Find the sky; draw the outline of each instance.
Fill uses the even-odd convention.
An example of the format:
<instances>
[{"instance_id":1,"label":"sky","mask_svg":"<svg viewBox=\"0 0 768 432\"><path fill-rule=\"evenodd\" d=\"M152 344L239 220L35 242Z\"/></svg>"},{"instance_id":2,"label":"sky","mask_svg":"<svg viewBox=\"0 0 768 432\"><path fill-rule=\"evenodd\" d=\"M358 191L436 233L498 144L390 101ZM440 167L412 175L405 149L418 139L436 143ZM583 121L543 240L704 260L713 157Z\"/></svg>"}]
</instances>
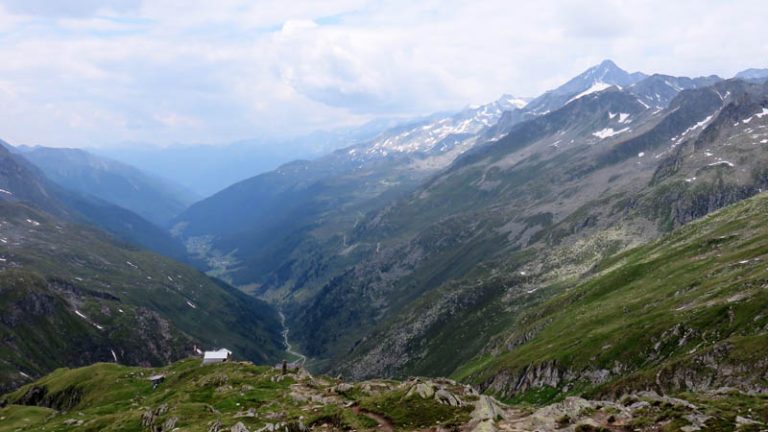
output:
<instances>
[{"instance_id":1,"label":"sky","mask_svg":"<svg viewBox=\"0 0 768 432\"><path fill-rule=\"evenodd\" d=\"M285 138L314 131L358 125L377 118L409 117L489 102L505 93L533 97L608 57L627 70L691 76L715 74L728 77L748 67L768 67L768 9L762 0L538 0L534 2L505 0L250 0L0 0L0 138L15 144L78 147L111 147L138 143L161 146L191 143L218 144L257 137Z\"/></svg>"}]
</instances>

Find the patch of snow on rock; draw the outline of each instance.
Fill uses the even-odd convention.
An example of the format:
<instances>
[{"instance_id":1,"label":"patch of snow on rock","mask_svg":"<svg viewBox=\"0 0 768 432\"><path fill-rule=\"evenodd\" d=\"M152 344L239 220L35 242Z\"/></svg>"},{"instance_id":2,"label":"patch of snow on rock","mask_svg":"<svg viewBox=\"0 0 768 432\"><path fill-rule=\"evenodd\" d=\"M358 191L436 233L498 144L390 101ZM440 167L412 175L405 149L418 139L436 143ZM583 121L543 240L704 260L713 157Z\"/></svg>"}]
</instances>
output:
<instances>
[{"instance_id":1,"label":"patch of snow on rock","mask_svg":"<svg viewBox=\"0 0 768 432\"><path fill-rule=\"evenodd\" d=\"M588 95L594 93L602 91L612 86L613 85L600 81L594 83L591 87L573 97L566 102L566 105L580 98Z\"/></svg>"},{"instance_id":2,"label":"patch of snow on rock","mask_svg":"<svg viewBox=\"0 0 768 432\"><path fill-rule=\"evenodd\" d=\"M593 133L592 135L598 138L603 139L611 137L625 132L629 130L629 128L624 128L617 131L612 128L606 128L604 129L603 129Z\"/></svg>"}]
</instances>

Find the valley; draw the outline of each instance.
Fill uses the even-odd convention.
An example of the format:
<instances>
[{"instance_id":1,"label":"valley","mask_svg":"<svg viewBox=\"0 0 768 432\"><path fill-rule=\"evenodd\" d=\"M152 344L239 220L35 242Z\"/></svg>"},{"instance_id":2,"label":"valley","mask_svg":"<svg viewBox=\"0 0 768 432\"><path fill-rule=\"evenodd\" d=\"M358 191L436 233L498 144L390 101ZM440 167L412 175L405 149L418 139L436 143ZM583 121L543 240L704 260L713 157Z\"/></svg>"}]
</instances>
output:
<instances>
[{"instance_id":1,"label":"valley","mask_svg":"<svg viewBox=\"0 0 768 432\"><path fill-rule=\"evenodd\" d=\"M749 70L727 79L716 76L682 77L626 71L607 59L535 99L505 95L490 103L336 135L344 146L311 160L297 160L238 182L202 199L175 183L82 150L4 145L0 148L0 394L0 430L270 431L342 430L585 431L756 431L768 428L768 303L766 269L768 238L768 71ZM203 350L230 349L226 362L201 365Z\"/></svg>"}]
</instances>

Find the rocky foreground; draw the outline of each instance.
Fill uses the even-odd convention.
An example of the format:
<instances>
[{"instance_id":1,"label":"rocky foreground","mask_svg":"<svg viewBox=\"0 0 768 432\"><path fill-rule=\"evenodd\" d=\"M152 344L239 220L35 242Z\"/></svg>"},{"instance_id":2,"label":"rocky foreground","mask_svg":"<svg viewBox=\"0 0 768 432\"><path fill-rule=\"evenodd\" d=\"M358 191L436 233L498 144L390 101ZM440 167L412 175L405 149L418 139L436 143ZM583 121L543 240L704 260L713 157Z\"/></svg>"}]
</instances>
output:
<instances>
[{"instance_id":1,"label":"rocky foreground","mask_svg":"<svg viewBox=\"0 0 768 432\"><path fill-rule=\"evenodd\" d=\"M764 395L748 395L725 389L706 395L688 395L685 399L644 392L611 401L594 401L572 396L549 406L507 405L466 385L447 379L412 378L405 381L377 380L348 383L338 378L314 377L303 369L288 371L241 362L202 366L199 359L188 359L163 368L149 369L102 363L78 369L60 369L38 381L0 398L0 431L42 430L53 431L181 431L228 432L333 430L510 431L678 430L682 431L711 430L759 431L768 429L768 398Z\"/></svg>"}]
</instances>

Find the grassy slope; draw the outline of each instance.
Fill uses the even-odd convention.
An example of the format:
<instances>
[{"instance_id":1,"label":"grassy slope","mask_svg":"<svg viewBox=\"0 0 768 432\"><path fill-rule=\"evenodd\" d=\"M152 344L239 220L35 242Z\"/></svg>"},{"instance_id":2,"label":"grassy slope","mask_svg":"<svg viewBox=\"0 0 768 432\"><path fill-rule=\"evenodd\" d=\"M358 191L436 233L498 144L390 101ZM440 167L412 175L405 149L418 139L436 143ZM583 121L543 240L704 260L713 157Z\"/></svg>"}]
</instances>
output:
<instances>
[{"instance_id":1,"label":"grassy slope","mask_svg":"<svg viewBox=\"0 0 768 432\"><path fill-rule=\"evenodd\" d=\"M364 415L354 411L350 402L355 402L364 410L375 412L387 418L397 429L467 421L469 408L442 405L433 399L423 400L417 397L408 397L392 382L386 391L369 394L360 386L351 386L349 391L338 397L332 389L338 381L320 377L314 378L293 374L282 377L277 370L245 362L200 366L200 359L189 359L161 368L149 369L101 363L78 369L59 369L40 380L3 397L10 405L0 411L0 431L13 431L20 427L26 430L71 430L65 423L68 419L83 420L79 431L134 431L147 430L141 426L142 417L148 410L157 413L157 426L174 416L178 418L177 427L187 431L208 431L212 421L220 420L224 430L241 421L251 430L256 430L268 423L296 423L300 421L309 426L322 423L332 424L342 429L368 430L376 428L376 423ZM45 388L48 398L35 404L55 407L24 406L25 395L34 387ZM158 373L166 374L166 380L154 391L147 377ZM305 391L334 398L334 402L314 398L310 401L296 395ZM237 417L237 413L253 409L255 415ZM165 412L157 412L164 405L168 408Z\"/></svg>"},{"instance_id":2,"label":"grassy slope","mask_svg":"<svg viewBox=\"0 0 768 432\"><path fill-rule=\"evenodd\" d=\"M765 224L765 216L768 212L768 195L763 194L732 206L684 227L653 243L633 249L603 262L594 277L526 314L517 322L516 329L506 340L510 341L531 330L541 329L531 341L499 355L486 355L478 358L459 371L456 376L478 383L487 382L499 373L520 371L529 366L555 360L559 369L579 372L604 369L614 371L604 388L615 386L652 386L658 372L665 378L664 384L684 388L686 383L677 381L674 371L685 370L701 377L713 375L712 365L701 364L702 355L732 366L729 377L712 378L712 383L765 385L760 378L768 349L768 304L766 262L768 251L768 228ZM698 381L692 377L686 385L695 385Z\"/></svg>"},{"instance_id":3,"label":"grassy slope","mask_svg":"<svg viewBox=\"0 0 768 432\"><path fill-rule=\"evenodd\" d=\"M2 203L0 209L0 255L5 260L0 263L0 306L4 320L0 320L0 333L4 335L0 347L3 357L0 367L5 372L19 370L33 376L51 370L54 365L80 365L113 358L109 349L114 349L121 360L134 364L159 364L182 357L191 352L193 343L209 346L227 346L239 356L259 362L275 362L282 354L281 328L276 312L264 303L254 299L189 267L144 251L120 244L101 232L82 226L63 223L43 213L18 204ZM80 360L70 344L57 341L81 341L83 354ZM81 312L87 319L78 316L74 310Z\"/></svg>"}]
</instances>

